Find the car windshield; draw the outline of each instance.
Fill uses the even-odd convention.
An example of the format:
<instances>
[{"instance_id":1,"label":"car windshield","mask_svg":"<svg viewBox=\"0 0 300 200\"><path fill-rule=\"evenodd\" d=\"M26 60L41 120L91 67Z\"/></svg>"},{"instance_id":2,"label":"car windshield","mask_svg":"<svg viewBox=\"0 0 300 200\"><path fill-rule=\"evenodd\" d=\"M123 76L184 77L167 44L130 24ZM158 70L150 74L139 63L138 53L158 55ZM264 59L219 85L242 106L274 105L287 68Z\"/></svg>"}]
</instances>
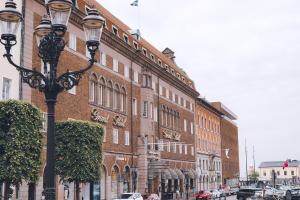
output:
<instances>
[{"instance_id":1,"label":"car windshield","mask_svg":"<svg viewBox=\"0 0 300 200\"><path fill-rule=\"evenodd\" d=\"M122 194L121 197L121 199L128 199L133 195L131 194Z\"/></svg>"}]
</instances>

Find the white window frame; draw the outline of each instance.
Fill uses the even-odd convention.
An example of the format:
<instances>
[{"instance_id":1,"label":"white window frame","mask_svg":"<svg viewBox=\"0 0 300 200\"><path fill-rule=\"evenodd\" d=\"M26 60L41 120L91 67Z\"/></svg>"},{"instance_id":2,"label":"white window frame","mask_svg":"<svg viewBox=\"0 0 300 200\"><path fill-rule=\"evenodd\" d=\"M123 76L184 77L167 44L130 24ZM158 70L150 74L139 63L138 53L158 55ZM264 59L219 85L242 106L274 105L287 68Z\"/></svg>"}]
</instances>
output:
<instances>
[{"instance_id":1,"label":"white window frame","mask_svg":"<svg viewBox=\"0 0 300 200\"><path fill-rule=\"evenodd\" d=\"M124 136L125 134L125 141L124 139L125 143L125 146L129 146L130 144L130 136L129 131L125 131Z\"/></svg>"},{"instance_id":2,"label":"white window frame","mask_svg":"<svg viewBox=\"0 0 300 200\"><path fill-rule=\"evenodd\" d=\"M137 51L139 49L138 44L138 42L137 41L133 41L133 46Z\"/></svg>"},{"instance_id":3,"label":"white window frame","mask_svg":"<svg viewBox=\"0 0 300 200\"><path fill-rule=\"evenodd\" d=\"M154 114L153 119L155 122L158 122L158 108L155 106L153 110L153 116Z\"/></svg>"},{"instance_id":4,"label":"white window frame","mask_svg":"<svg viewBox=\"0 0 300 200\"><path fill-rule=\"evenodd\" d=\"M175 71L172 67L171 72L171 73L174 77L175 75Z\"/></svg>"},{"instance_id":5,"label":"white window frame","mask_svg":"<svg viewBox=\"0 0 300 200\"><path fill-rule=\"evenodd\" d=\"M135 115L136 117L137 113L137 99L136 98L132 98L132 103L133 115Z\"/></svg>"},{"instance_id":6,"label":"white window frame","mask_svg":"<svg viewBox=\"0 0 300 200\"><path fill-rule=\"evenodd\" d=\"M182 154L182 150L183 146L180 142L179 147L179 154Z\"/></svg>"},{"instance_id":7,"label":"white window frame","mask_svg":"<svg viewBox=\"0 0 300 200\"><path fill-rule=\"evenodd\" d=\"M184 132L187 132L187 121L188 120L184 119Z\"/></svg>"},{"instance_id":8,"label":"white window frame","mask_svg":"<svg viewBox=\"0 0 300 200\"><path fill-rule=\"evenodd\" d=\"M148 116L148 101L144 101L143 104L143 117L147 118Z\"/></svg>"},{"instance_id":9,"label":"white window frame","mask_svg":"<svg viewBox=\"0 0 300 200\"><path fill-rule=\"evenodd\" d=\"M185 144L185 155L189 154L188 153L188 146L189 145Z\"/></svg>"},{"instance_id":10,"label":"white window frame","mask_svg":"<svg viewBox=\"0 0 300 200\"><path fill-rule=\"evenodd\" d=\"M101 52L101 60L100 58L101 63L100 64L104 66L106 66L106 54L103 52Z\"/></svg>"},{"instance_id":11,"label":"white window frame","mask_svg":"<svg viewBox=\"0 0 300 200\"><path fill-rule=\"evenodd\" d=\"M150 54L150 59L155 63L156 63L155 60L155 58L153 54L151 52Z\"/></svg>"},{"instance_id":12,"label":"white window frame","mask_svg":"<svg viewBox=\"0 0 300 200\"><path fill-rule=\"evenodd\" d=\"M129 38L127 34L123 33L123 37L124 41L126 44L130 45ZM127 41L126 39L127 37Z\"/></svg>"},{"instance_id":13,"label":"white window frame","mask_svg":"<svg viewBox=\"0 0 300 200\"><path fill-rule=\"evenodd\" d=\"M177 146L176 141L173 145L173 153L177 153Z\"/></svg>"},{"instance_id":14,"label":"white window frame","mask_svg":"<svg viewBox=\"0 0 300 200\"><path fill-rule=\"evenodd\" d=\"M76 51L77 47L76 35L72 32L69 32L69 48L75 51Z\"/></svg>"},{"instance_id":15,"label":"white window frame","mask_svg":"<svg viewBox=\"0 0 300 200\"><path fill-rule=\"evenodd\" d=\"M118 72L119 72L119 65L118 67L119 63L118 60L114 59L113 60L113 71Z\"/></svg>"},{"instance_id":16,"label":"white window frame","mask_svg":"<svg viewBox=\"0 0 300 200\"><path fill-rule=\"evenodd\" d=\"M2 97L1 95L2 100L7 100L11 98L12 81L12 79L5 77L3 77L2 80ZM7 84L4 84L5 81L7 81L8 85L8 86L9 87L4 87L7 86Z\"/></svg>"},{"instance_id":17,"label":"white window frame","mask_svg":"<svg viewBox=\"0 0 300 200\"><path fill-rule=\"evenodd\" d=\"M124 76L125 78L129 78L129 68L126 64L124 67Z\"/></svg>"},{"instance_id":18,"label":"white window frame","mask_svg":"<svg viewBox=\"0 0 300 200\"><path fill-rule=\"evenodd\" d=\"M112 32L115 36L120 37L119 34L118 28L114 25L112 25ZM116 34L115 32L116 30ZM115 31L114 32L114 30L115 30Z\"/></svg>"},{"instance_id":19,"label":"white window frame","mask_svg":"<svg viewBox=\"0 0 300 200\"><path fill-rule=\"evenodd\" d=\"M119 136L118 129L113 129L113 144L118 144L119 142Z\"/></svg>"},{"instance_id":20,"label":"white window frame","mask_svg":"<svg viewBox=\"0 0 300 200\"><path fill-rule=\"evenodd\" d=\"M167 151L170 152L171 152L171 142L168 142Z\"/></svg>"},{"instance_id":21,"label":"white window frame","mask_svg":"<svg viewBox=\"0 0 300 200\"><path fill-rule=\"evenodd\" d=\"M194 148L195 147L191 146L191 155L194 156Z\"/></svg>"},{"instance_id":22,"label":"white window frame","mask_svg":"<svg viewBox=\"0 0 300 200\"><path fill-rule=\"evenodd\" d=\"M142 51L144 56L148 57L147 53L147 49L143 47L142 46Z\"/></svg>"},{"instance_id":23,"label":"white window frame","mask_svg":"<svg viewBox=\"0 0 300 200\"><path fill-rule=\"evenodd\" d=\"M185 99L183 99L183 105L185 109L187 107L187 103Z\"/></svg>"},{"instance_id":24,"label":"white window frame","mask_svg":"<svg viewBox=\"0 0 300 200\"><path fill-rule=\"evenodd\" d=\"M134 71L134 82L138 83L139 81L138 72L136 71Z\"/></svg>"}]
</instances>

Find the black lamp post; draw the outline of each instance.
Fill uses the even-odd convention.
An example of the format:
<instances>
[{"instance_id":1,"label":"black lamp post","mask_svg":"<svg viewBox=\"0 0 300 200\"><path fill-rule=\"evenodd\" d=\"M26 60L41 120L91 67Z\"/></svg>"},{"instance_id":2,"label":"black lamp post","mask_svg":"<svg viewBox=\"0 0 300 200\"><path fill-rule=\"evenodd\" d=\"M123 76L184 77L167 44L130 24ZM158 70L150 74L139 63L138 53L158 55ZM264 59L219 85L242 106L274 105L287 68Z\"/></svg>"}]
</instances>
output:
<instances>
[{"instance_id":1,"label":"black lamp post","mask_svg":"<svg viewBox=\"0 0 300 200\"><path fill-rule=\"evenodd\" d=\"M99 47L102 30L105 20L101 17L96 9L91 9L88 14L83 20L83 26L86 37L86 45L91 57L86 67L77 71L68 71L60 75L57 74L57 67L61 53L64 49L66 43L63 38L67 29L68 20L72 10L72 0L45 0L45 2L51 21L44 17L39 25L35 28L35 35L37 39L39 47L39 52L38 56L42 59L44 65L42 71L32 70L16 64L12 59L11 48L17 43L16 39L16 35L19 25L22 20L22 14L16 10L16 3L12 0L7 0L4 9L0 11L1 38L1 42L4 46L6 51L4 55L10 64L14 66L20 73L22 80L32 88L36 89L44 93L48 110L47 155L47 163L45 171L46 175L45 186L44 192L47 200L55 200L56 187L55 178L55 106L58 94L65 90L69 90L78 84L83 74L92 67L95 62L95 53Z\"/></svg>"}]
</instances>

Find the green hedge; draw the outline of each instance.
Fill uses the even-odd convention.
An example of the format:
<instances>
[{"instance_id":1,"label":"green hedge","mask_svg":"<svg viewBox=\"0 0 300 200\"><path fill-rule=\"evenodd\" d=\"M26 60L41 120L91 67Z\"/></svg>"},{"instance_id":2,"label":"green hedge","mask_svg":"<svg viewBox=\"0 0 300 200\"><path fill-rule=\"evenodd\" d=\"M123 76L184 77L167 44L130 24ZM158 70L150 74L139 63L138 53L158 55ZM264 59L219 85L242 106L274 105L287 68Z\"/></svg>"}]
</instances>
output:
<instances>
[{"instance_id":1,"label":"green hedge","mask_svg":"<svg viewBox=\"0 0 300 200\"><path fill-rule=\"evenodd\" d=\"M100 172L100 167L102 163L102 152L103 134L103 130L101 126L97 124L88 122L71 120L70 121L60 122L56 123L56 173L60 175L61 179L69 182L91 182L99 180Z\"/></svg>"},{"instance_id":2,"label":"green hedge","mask_svg":"<svg viewBox=\"0 0 300 200\"><path fill-rule=\"evenodd\" d=\"M43 135L41 132L42 126L42 120L40 111L35 107L28 103L12 100L0 102L0 180L16 185L20 183L24 180L30 182L35 182L38 177L38 173L41 165L40 158Z\"/></svg>"}]
</instances>

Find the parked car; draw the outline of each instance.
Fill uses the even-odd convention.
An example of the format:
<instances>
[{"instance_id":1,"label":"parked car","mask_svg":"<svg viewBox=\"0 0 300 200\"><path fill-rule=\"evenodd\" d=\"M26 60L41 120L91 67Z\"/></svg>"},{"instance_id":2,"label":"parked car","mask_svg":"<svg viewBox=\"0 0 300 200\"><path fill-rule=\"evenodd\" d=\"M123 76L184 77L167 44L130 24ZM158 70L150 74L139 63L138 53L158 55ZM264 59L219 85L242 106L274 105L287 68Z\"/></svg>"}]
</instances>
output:
<instances>
[{"instance_id":1,"label":"parked car","mask_svg":"<svg viewBox=\"0 0 300 200\"><path fill-rule=\"evenodd\" d=\"M239 188L230 188L229 192L231 196L232 195L236 195L239 190Z\"/></svg>"},{"instance_id":2,"label":"parked car","mask_svg":"<svg viewBox=\"0 0 300 200\"><path fill-rule=\"evenodd\" d=\"M237 193L237 199L240 200L246 200L248 198L262 198L263 196L263 190L260 188L250 187L246 187L244 188L240 188L238 192Z\"/></svg>"},{"instance_id":3,"label":"parked car","mask_svg":"<svg viewBox=\"0 0 300 200\"><path fill-rule=\"evenodd\" d=\"M282 185L276 185L276 189L282 191L283 191L285 199L288 200L296 199L300 199L300 188L290 186Z\"/></svg>"},{"instance_id":4,"label":"parked car","mask_svg":"<svg viewBox=\"0 0 300 200\"><path fill-rule=\"evenodd\" d=\"M149 200L160 200L159 196L156 194L152 194L146 199Z\"/></svg>"},{"instance_id":5,"label":"parked car","mask_svg":"<svg viewBox=\"0 0 300 200\"><path fill-rule=\"evenodd\" d=\"M206 191L199 191L199 192L195 194L195 196L196 200L205 200L210 199L212 194L210 192Z\"/></svg>"},{"instance_id":6,"label":"parked car","mask_svg":"<svg viewBox=\"0 0 300 200\"><path fill-rule=\"evenodd\" d=\"M266 199L268 199L273 200L274 198L279 199L284 199L284 192L280 190L278 190L275 188L267 186L264 191L263 197Z\"/></svg>"},{"instance_id":7,"label":"parked car","mask_svg":"<svg viewBox=\"0 0 300 200\"><path fill-rule=\"evenodd\" d=\"M143 198L141 194L139 193L124 193L122 194L121 194L120 198L115 199L117 200L143 200Z\"/></svg>"},{"instance_id":8,"label":"parked car","mask_svg":"<svg viewBox=\"0 0 300 200\"><path fill-rule=\"evenodd\" d=\"M218 190L214 189L216 190L212 190L210 191L211 195L211 198L215 199L216 198L220 198L222 196L222 192Z\"/></svg>"}]
</instances>

